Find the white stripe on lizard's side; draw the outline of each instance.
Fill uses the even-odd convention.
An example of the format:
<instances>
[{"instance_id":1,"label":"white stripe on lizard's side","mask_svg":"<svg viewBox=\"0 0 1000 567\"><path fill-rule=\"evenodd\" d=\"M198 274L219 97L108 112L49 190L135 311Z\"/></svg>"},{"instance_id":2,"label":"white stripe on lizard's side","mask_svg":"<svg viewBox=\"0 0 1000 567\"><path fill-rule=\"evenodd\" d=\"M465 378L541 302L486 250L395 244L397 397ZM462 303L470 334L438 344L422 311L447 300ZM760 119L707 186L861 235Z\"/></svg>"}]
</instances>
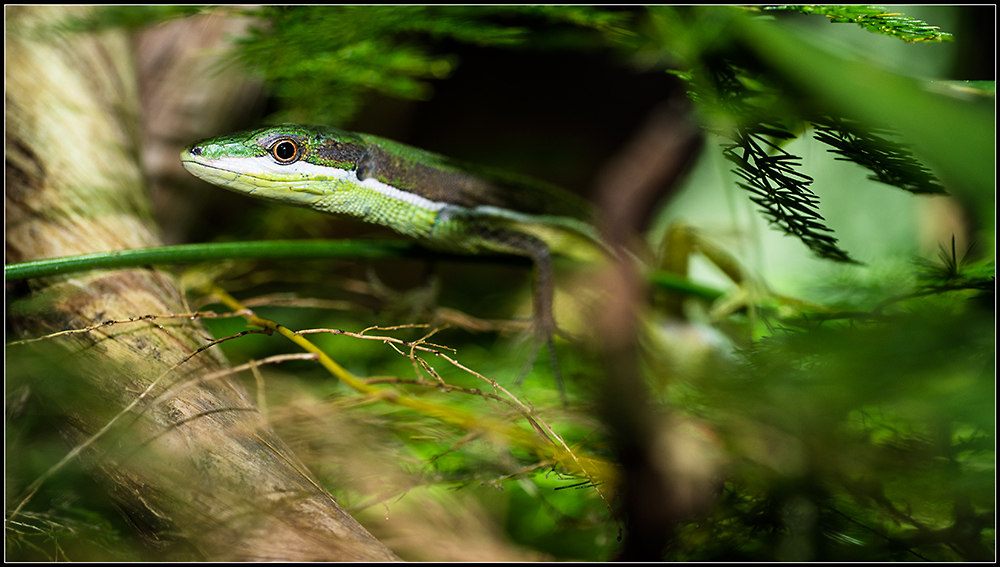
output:
<instances>
[{"instance_id":1,"label":"white stripe on lizard's side","mask_svg":"<svg viewBox=\"0 0 1000 567\"><path fill-rule=\"evenodd\" d=\"M434 201L413 193L402 190L373 178L359 180L355 171L326 166L321 166L302 161L287 165L276 164L269 156L256 158L245 158L239 157L204 160L205 165L254 178L260 178L272 183L312 181L322 178L346 181L352 184L373 190L388 197L426 210L438 212L451 205L443 202Z\"/></svg>"}]
</instances>

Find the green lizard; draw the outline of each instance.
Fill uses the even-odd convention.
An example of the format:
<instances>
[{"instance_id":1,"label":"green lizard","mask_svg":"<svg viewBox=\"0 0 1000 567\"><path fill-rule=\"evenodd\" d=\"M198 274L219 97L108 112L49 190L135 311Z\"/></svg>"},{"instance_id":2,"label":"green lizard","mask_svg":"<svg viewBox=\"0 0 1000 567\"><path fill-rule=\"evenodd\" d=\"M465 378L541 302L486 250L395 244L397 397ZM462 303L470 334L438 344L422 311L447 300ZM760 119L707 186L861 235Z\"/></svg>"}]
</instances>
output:
<instances>
[{"instance_id":1,"label":"green lizard","mask_svg":"<svg viewBox=\"0 0 1000 567\"><path fill-rule=\"evenodd\" d=\"M383 138L327 127L282 125L198 141L181 152L181 163L190 173L210 183L257 198L299 206L326 213L350 217L387 227L437 250L466 254L497 252L529 257L536 267L535 320L536 347L521 374L523 379L543 343L547 346L559 389L563 389L552 338L558 330L552 314L553 293L552 252L584 259L598 259L606 253L594 227L593 212L585 201L556 187L541 182L467 164Z\"/></svg>"}]
</instances>

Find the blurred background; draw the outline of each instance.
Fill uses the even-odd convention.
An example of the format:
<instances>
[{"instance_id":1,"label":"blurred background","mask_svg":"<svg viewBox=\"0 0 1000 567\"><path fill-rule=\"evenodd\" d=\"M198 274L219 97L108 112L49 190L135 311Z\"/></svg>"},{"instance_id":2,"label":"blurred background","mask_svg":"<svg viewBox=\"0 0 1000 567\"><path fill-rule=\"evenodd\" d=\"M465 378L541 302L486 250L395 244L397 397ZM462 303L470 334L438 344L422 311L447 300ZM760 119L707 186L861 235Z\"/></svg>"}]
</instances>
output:
<instances>
[{"instance_id":1,"label":"blurred background","mask_svg":"<svg viewBox=\"0 0 1000 567\"><path fill-rule=\"evenodd\" d=\"M995 107L995 6L895 6L891 10L952 35L946 42L889 33L912 24L895 21L880 33L828 16L741 8L571 8L331 7L112 8L69 14L54 34L127 34L138 87L137 147L154 217L164 244L287 239L394 238L385 229L247 199L192 178L179 166L178 153L194 140L275 122L323 124L384 136L442 154L547 180L598 203L613 202L631 179L623 164L648 162L645 151L676 134L660 118L680 115L705 127L704 138L676 180L653 179L632 251L654 270L670 271L666 258L682 258L681 278L704 291L647 281L633 289L595 268L559 264L555 319L578 341L560 341L558 350L570 404L563 406L544 352L524 384L514 384L532 348L522 335L532 310L531 270L517 263L334 260L231 262L176 268L186 281L211 279L266 317L293 329L326 328L359 332L368 327L426 323L462 364L506 387L580 454L611 463L619 472L614 482L576 476L510 442L389 404L365 402L310 361L289 362L242 377L276 431L348 512L404 560L424 560L986 561L995 557L995 269L995 190L954 174L955 170L995 171L994 164L934 151L957 136L973 147L996 147L994 126L931 135L938 145L912 135L937 108L914 94L912 120L881 124L946 191L921 195L871 179L872 171L832 153L814 137L813 117L864 111L830 89L802 87L808 65L791 70L769 56L753 25L772 22L790 35L778 37L859 67L829 67L829 80L845 82L853 70L871 68L914 80L914 88L972 108ZM7 530L7 558L16 561L204 559L179 538L151 548L84 469L69 467L47 481ZM819 220L854 262L834 262L769 223L722 151L741 127L750 132L765 114L796 136L780 143L818 200ZM7 514L30 483L66 454L57 413L31 385L49 364L24 346L6 347ZM508 406L482 397L488 385L471 373L427 357L443 380L472 394L426 385L435 378L379 341L318 334L313 341L348 370L411 395L538 431ZM720 112L721 91L701 91L701 80L720 69L737 69L750 113ZM233 365L291 351L287 342L251 334L218 347ZM619 338L599 316L619 295L633 301L620 308L636 321L622 352L601 348ZM243 331L243 318L205 320L216 339ZM895 86L872 76L869 100L893 100ZM422 327L384 333L412 342L429 333ZM30 299L31 291L8 284L7 304ZM192 307L223 310L191 293ZM7 34L29 32L8 18Z\"/></svg>"}]
</instances>

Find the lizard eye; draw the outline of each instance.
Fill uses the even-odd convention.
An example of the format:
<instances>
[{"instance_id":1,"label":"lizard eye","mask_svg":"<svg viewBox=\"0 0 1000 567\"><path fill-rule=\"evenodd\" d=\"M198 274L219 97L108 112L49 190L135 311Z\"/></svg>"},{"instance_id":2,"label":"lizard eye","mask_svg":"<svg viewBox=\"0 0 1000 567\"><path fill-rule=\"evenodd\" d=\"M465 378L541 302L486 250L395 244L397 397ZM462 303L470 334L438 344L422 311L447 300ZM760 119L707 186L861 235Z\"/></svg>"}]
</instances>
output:
<instances>
[{"instance_id":1,"label":"lizard eye","mask_svg":"<svg viewBox=\"0 0 1000 567\"><path fill-rule=\"evenodd\" d=\"M281 164L290 164L297 160L299 156L299 145L294 141L290 139L281 139L272 145L269 151L274 159Z\"/></svg>"}]
</instances>

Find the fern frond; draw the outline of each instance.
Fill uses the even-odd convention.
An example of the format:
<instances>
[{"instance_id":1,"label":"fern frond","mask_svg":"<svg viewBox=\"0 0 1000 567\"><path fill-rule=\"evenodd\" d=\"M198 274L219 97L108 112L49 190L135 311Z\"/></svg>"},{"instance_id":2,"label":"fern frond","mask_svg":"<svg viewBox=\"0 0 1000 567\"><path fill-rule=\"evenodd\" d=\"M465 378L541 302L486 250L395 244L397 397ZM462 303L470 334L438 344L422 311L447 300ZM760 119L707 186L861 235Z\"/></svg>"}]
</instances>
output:
<instances>
[{"instance_id":1,"label":"fern frond","mask_svg":"<svg viewBox=\"0 0 1000 567\"><path fill-rule=\"evenodd\" d=\"M812 178L795 170L801 166L801 158L789 153L770 140L790 140L796 137L771 110L781 107L781 97L747 71L727 61L712 61L709 65L678 76L687 81L690 97L700 105L700 111L712 117L709 121L727 125L714 132L733 141L723 145L723 156L737 167L732 171L743 179L736 184L751 193L750 199L760 207L760 211L768 221L788 234L796 236L817 256L841 262L855 262L846 251L837 246L837 240L818 212L819 198L810 189Z\"/></svg>"},{"instance_id":2,"label":"fern frond","mask_svg":"<svg viewBox=\"0 0 1000 567\"><path fill-rule=\"evenodd\" d=\"M884 136L888 132L866 127L855 121L841 118L826 117L813 123L816 129L815 139L831 146L830 152L840 155L837 160L854 162L874 172L869 179L885 183L916 194L946 194L947 192L930 170L917 161L907 147Z\"/></svg>"},{"instance_id":3,"label":"fern frond","mask_svg":"<svg viewBox=\"0 0 1000 567\"><path fill-rule=\"evenodd\" d=\"M916 261L918 279L922 289L933 292L943 292L959 290L972 290L995 294L995 262L989 260L974 262L969 261L974 244L969 245L962 257L957 256L955 239L953 235L950 250L946 249L944 245L940 245L938 258L941 262L937 263L921 258Z\"/></svg>"},{"instance_id":4,"label":"fern frond","mask_svg":"<svg viewBox=\"0 0 1000 567\"><path fill-rule=\"evenodd\" d=\"M734 137L734 143L725 145L723 151L725 158L737 165L734 172L745 181L736 184L754 195L750 199L759 205L762 213L770 222L789 234L796 236L817 256L836 261L857 263L846 252L837 246L837 239L827 233L834 232L823 223L824 219L818 212L818 198L810 189L812 178L795 170L801 163L801 158L790 154L766 139L764 134L740 129ZM770 153L765 147L776 153Z\"/></svg>"},{"instance_id":5,"label":"fern frond","mask_svg":"<svg viewBox=\"0 0 1000 567\"><path fill-rule=\"evenodd\" d=\"M808 6L778 6L761 8L766 11L783 11L822 15L831 19L831 23L854 23L869 31L898 38L906 42L933 42L954 41L953 35L942 31L937 27L918 19L908 17L896 12L890 12L884 8L876 6L810 5Z\"/></svg>"}]
</instances>

